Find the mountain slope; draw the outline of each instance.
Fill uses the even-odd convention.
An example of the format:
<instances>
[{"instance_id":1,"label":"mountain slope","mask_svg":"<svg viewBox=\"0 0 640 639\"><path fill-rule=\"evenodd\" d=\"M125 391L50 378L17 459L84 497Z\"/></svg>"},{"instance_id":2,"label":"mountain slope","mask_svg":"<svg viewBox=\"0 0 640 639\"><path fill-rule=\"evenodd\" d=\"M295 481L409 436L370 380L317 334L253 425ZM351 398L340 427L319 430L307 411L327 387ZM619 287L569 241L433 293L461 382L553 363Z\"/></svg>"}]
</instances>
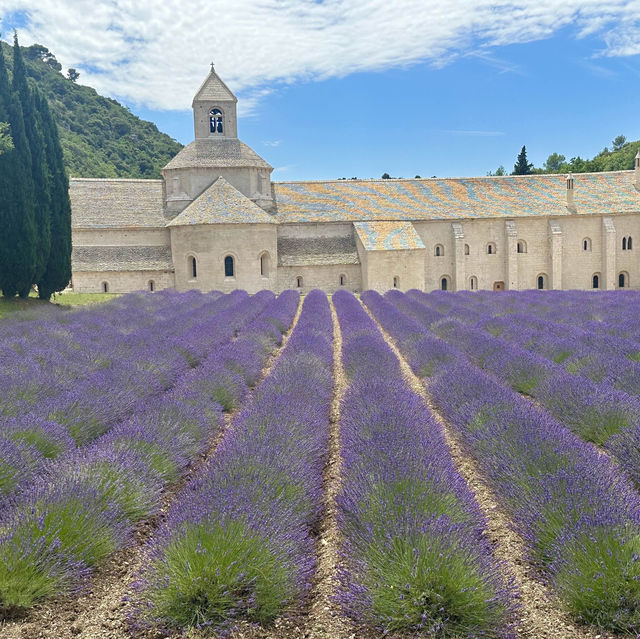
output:
<instances>
[{"instance_id":1,"label":"mountain slope","mask_svg":"<svg viewBox=\"0 0 640 639\"><path fill-rule=\"evenodd\" d=\"M50 52L40 44L22 48L29 77L45 95L58 125L66 166L70 176L85 177L159 178L162 167L181 149L182 145L157 129L153 123L141 120L116 101L99 95L94 89L76 83L61 74L61 66ZM11 47L2 41L6 61L11 71L12 61Z\"/></svg>"}]
</instances>

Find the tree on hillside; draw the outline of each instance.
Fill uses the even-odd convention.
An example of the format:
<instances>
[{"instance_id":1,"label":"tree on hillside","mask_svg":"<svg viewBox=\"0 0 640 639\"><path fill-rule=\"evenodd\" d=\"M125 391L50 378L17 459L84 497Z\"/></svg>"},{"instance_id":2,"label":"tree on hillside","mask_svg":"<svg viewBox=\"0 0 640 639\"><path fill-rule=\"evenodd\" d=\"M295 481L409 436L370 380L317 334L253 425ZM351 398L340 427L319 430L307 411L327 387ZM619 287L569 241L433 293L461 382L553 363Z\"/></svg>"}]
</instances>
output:
<instances>
[{"instance_id":1,"label":"tree on hillside","mask_svg":"<svg viewBox=\"0 0 640 639\"><path fill-rule=\"evenodd\" d=\"M71 208L69 196L69 183L64 164L63 153L58 136L58 130L47 101L39 91L36 95L36 108L42 119L46 145L46 159L49 171L51 203L50 214L51 229L49 257L43 274L37 282L39 297L48 300L53 293L64 290L71 279L71 254L72 250L71 229Z\"/></svg>"},{"instance_id":2,"label":"tree on hillside","mask_svg":"<svg viewBox=\"0 0 640 639\"><path fill-rule=\"evenodd\" d=\"M14 149L0 155L0 288L4 296L12 297L18 294L23 297L27 296L34 280L35 266L35 241L36 233L34 217L34 196L31 166L31 155L25 130L22 107L17 94L11 91L4 55L0 46L0 121L9 122Z\"/></svg>"},{"instance_id":3,"label":"tree on hillside","mask_svg":"<svg viewBox=\"0 0 640 639\"><path fill-rule=\"evenodd\" d=\"M50 212L51 204L49 182L49 173L46 157L42 118L36 107L36 99L28 83L24 62L16 34L14 34L13 63L13 89L18 95L23 108L26 135L29 143L34 199L34 219L36 227L35 250L35 272L33 276L32 283L36 282L42 277L48 260L50 248Z\"/></svg>"},{"instance_id":4,"label":"tree on hillside","mask_svg":"<svg viewBox=\"0 0 640 639\"><path fill-rule=\"evenodd\" d=\"M626 143L626 137L623 135L619 135L612 141L612 145L613 151L616 151L622 148Z\"/></svg>"},{"instance_id":5,"label":"tree on hillside","mask_svg":"<svg viewBox=\"0 0 640 639\"><path fill-rule=\"evenodd\" d=\"M566 157L562 155L555 152L549 155L543 166L545 171L549 173L560 173L565 171L566 165Z\"/></svg>"},{"instance_id":6,"label":"tree on hillside","mask_svg":"<svg viewBox=\"0 0 640 639\"><path fill-rule=\"evenodd\" d=\"M517 158L512 175L523 175L532 174L533 164L528 162L527 157L526 150L526 146L523 146Z\"/></svg>"},{"instance_id":7,"label":"tree on hillside","mask_svg":"<svg viewBox=\"0 0 640 639\"><path fill-rule=\"evenodd\" d=\"M73 82L76 82L79 77L80 77L80 73L74 68L69 68L67 74L68 79Z\"/></svg>"},{"instance_id":8,"label":"tree on hillside","mask_svg":"<svg viewBox=\"0 0 640 639\"><path fill-rule=\"evenodd\" d=\"M0 154L13 149L12 139L10 135L10 128L8 123L4 122L0 122Z\"/></svg>"}]
</instances>

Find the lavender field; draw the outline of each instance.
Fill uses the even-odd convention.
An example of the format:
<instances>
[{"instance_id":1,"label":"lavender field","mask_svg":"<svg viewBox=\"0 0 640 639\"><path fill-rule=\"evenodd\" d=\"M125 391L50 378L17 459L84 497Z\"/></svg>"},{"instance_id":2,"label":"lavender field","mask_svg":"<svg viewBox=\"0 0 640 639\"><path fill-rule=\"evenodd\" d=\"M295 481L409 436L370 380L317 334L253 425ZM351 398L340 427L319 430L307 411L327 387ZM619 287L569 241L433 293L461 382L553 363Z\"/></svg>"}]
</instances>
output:
<instances>
[{"instance_id":1,"label":"lavender field","mask_svg":"<svg viewBox=\"0 0 640 639\"><path fill-rule=\"evenodd\" d=\"M343 290L328 298L324 293L211 293L163 291L125 295L104 304L73 311L44 307L0 318L0 636L7 639L204 637L346 639L352 637L595 638L640 637L640 294L631 291L585 292L364 293L358 298Z\"/></svg>"}]
</instances>

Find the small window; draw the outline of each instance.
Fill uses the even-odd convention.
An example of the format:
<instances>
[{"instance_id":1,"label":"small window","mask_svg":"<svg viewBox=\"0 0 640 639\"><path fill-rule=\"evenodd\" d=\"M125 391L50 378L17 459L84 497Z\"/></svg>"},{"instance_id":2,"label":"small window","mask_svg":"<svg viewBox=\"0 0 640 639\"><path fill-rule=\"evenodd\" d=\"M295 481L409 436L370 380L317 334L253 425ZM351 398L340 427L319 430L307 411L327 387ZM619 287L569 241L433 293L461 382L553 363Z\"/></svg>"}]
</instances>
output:
<instances>
[{"instance_id":1,"label":"small window","mask_svg":"<svg viewBox=\"0 0 640 639\"><path fill-rule=\"evenodd\" d=\"M399 278L398 276L394 276L393 281L393 287L395 288L399 288Z\"/></svg>"},{"instance_id":2,"label":"small window","mask_svg":"<svg viewBox=\"0 0 640 639\"><path fill-rule=\"evenodd\" d=\"M155 282L152 280L150 280L148 284L149 289L152 293L155 289Z\"/></svg>"},{"instance_id":3,"label":"small window","mask_svg":"<svg viewBox=\"0 0 640 639\"><path fill-rule=\"evenodd\" d=\"M537 287L539 290L543 290L547 288L547 278L545 274L539 274L537 278Z\"/></svg>"},{"instance_id":4,"label":"small window","mask_svg":"<svg viewBox=\"0 0 640 639\"><path fill-rule=\"evenodd\" d=\"M302 288L303 286L303 278L302 276L298 276L296 279L296 284L297 288Z\"/></svg>"},{"instance_id":5,"label":"small window","mask_svg":"<svg viewBox=\"0 0 640 639\"><path fill-rule=\"evenodd\" d=\"M478 284L477 277L475 276L471 276L469 280L469 289L472 290L477 290L478 288Z\"/></svg>"},{"instance_id":6,"label":"small window","mask_svg":"<svg viewBox=\"0 0 640 639\"><path fill-rule=\"evenodd\" d=\"M264 277L268 277L270 273L270 258L269 253L265 252L260 255L259 261L260 259L260 274Z\"/></svg>"},{"instance_id":7,"label":"small window","mask_svg":"<svg viewBox=\"0 0 640 639\"><path fill-rule=\"evenodd\" d=\"M487 246L487 254L496 254L496 245L493 243L489 243Z\"/></svg>"},{"instance_id":8,"label":"small window","mask_svg":"<svg viewBox=\"0 0 640 639\"><path fill-rule=\"evenodd\" d=\"M225 277L235 277L235 269L234 258L229 255L224 258L224 269Z\"/></svg>"},{"instance_id":9,"label":"small window","mask_svg":"<svg viewBox=\"0 0 640 639\"><path fill-rule=\"evenodd\" d=\"M447 291L449 288L449 281L447 276L443 276L440 283L442 292L443 291Z\"/></svg>"},{"instance_id":10,"label":"small window","mask_svg":"<svg viewBox=\"0 0 640 639\"><path fill-rule=\"evenodd\" d=\"M195 257L193 256L188 257L189 271L190 274L192 279L196 279L197 277L197 261Z\"/></svg>"},{"instance_id":11,"label":"small window","mask_svg":"<svg viewBox=\"0 0 640 639\"><path fill-rule=\"evenodd\" d=\"M629 278L628 273L622 272L621 272L618 277L618 288L628 288L629 286Z\"/></svg>"},{"instance_id":12,"label":"small window","mask_svg":"<svg viewBox=\"0 0 640 639\"><path fill-rule=\"evenodd\" d=\"M102 289L103 293L108 293L109 291L109 286L108 282L103 282L102 285Z\"/></svg>"},{"instance_id":13,"label":"small window","mask_svg":"<svg viewBox=\"0 0 640 639\"><path fill-rule=\"evenodd\" d=\"M627 250L632 250L632 238L630 235L627 240Z\"/></svg>"},{"instance_id":14,"label":"small window","mask_svg":"<svg viewBox=\"0 0 640 639\"><path fill-rule=\"evenodd\" d=\"M470 248L468 244L465 244L464 247L464 253L465 255L469 255L470 253Z\"/></svg>"},{"instance_id":15,"label":"small window","mask_svg":"<svg viewBox=\"0 0 640 639\"><path fill-rule=\"evenodd\" d=\"M527 246L525 241L523 240L518 240L517 245L517 253L521 254L526 253L527 253Z\"/></svg>"},{"instance_id":16,"label":"small window","mask_svg":"<svg viewBox=\"0 0 640 639\"><path fill-rule=\"evenodd\" d=\"M599 289L599 274L594 274L592 278L592 288L595 289Z\"/></svg>"},{"instance_id":17,"label":"small window","mask_svg":"<svg viewBox=\"0 0 640 639\"><path fill-rule=\"evenodd\" d=\"M223 115L221 109L215 108L210 111L209 115L210 125L210 133L223 133Z\"/></svg>"},{"instance_id":18,"label":"small window","mask_svg":"<svg viewBox=\"0 0 640 639\"><path fill-rule=\"evenodd\" d=\"M444 249L443 245L439 244L435 246L435 256L438 257L444 256Z\"/></svg>"},{"instance_id":19,"label":"small window","mask_svg":"<svg viewBox=\"0 0 640 639\"><path fill-rule=\"evenodd\" d=\"M627 250L627 239L625 236L622 240L622 251Z\"/></svg>"},{"instance_id":20,"label":"small window","mask_svg":"<svg viewBox=\"0 0 640 639\"><path fill-rule=\"evenodd\" d=\"M340 286L345 286L346 284L346 276L343 274L341 274L339 278Z\"/></svg>"},{"instance_id":21,"label":"small window","mask_svg":"<svg viewBox=\"0 0 640 639\"><path fill-rule=\"evenodd\" d=\"M591 239L589 238L584 238L582 244L583 251L588 252L592 251Z\"/></svg>"}]
</instances>

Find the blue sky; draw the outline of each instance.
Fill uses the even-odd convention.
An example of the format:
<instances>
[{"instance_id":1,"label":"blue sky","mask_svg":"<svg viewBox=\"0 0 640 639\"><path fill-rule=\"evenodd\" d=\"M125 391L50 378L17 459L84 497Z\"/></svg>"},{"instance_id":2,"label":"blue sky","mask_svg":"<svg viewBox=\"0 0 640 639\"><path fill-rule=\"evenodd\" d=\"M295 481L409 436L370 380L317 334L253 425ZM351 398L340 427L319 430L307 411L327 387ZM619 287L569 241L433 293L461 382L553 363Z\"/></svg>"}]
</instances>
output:
<instances>
[{"instance_id":1,"label":"blue sky","mask_svg":"<svg viewBox=\"0 0 640 639\"><path fill-rule=\"evenodd\" d=\"M69 0L55 27L56 1L0 0L0 26L5 33L17 25L23 45L37 41L50 48L63 65L80 69L81 80L128 105L132 110L185 144L193 138L190 100L208 71L208 61L215 59L218 72L240 98L239 136L275 167L273 179L332 179L340 177L378 177L384 172L405 177L483 175L502 164L510 171L522 145L526 144L530 161L540 166L551 152L591 158L620 133L632 140L640 139L640 7L638 1L614 0L605 7L592 0L500 2L457 0L328 0L320 3L307 0L225 0L185 3L197 13L163 31L154 3L140 0L133 9L131 3ZM91 7L96 7L82 33L69 39L64 23ZM208 16L200 27L197 14L202 8Z\"/></svg>"}]
</instances>

